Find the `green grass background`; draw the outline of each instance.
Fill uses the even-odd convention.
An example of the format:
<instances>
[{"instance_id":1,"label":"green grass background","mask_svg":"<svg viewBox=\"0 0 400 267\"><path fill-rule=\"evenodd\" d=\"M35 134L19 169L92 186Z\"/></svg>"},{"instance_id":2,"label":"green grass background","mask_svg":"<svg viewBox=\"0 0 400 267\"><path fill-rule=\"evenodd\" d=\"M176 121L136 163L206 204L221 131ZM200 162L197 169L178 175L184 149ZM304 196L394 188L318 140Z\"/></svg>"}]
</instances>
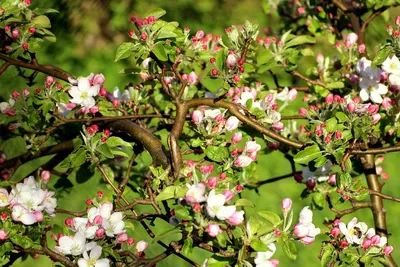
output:
<instances>
[{"instance_id":1,"label":"green grass background","mask_svg":"<svg viewBox=\"0 0 400 267\"><path fill-rule=\"evenodd\" d=\"M178 21L182 27L189 26L194 34L198 29L217 34L223 34L225 28L233 24L240 25L247 19L254 23L259 23L261 31L266 25L276 29L279 21L263 14L260 0L204 0L200 1L186 0L117 1L71 0L56 1L48 0L33 0L33 6L50 7L60 10L61 14L51 14L54 32L59 40L55 43L47 43L38 55L39 62L58 66L78 76L86 76L92 73L103 73L106 77L105 87L110 90L115 86L122 88L128 83L137 81L137 77L119 74L120 70L129 66L130 60L113 63L115 51L121 42L128 40L126 33L130 28L129 17L133 15L139 16L152 8L161 7L168 11L164 19ZM244 191L243 196L257 202L257 210L270 210L279 213L281 198L290 197L294 200L295 220L302 207L311 203L308 199L302 200L299 195L305 186L295 183L291 177L271 184L267 184L261 187L258 194L253 191ZM98 190L106 192L105 198L110 197L112 192L102 181L99 175L93 175L81 171L70 174L68 180L73 186L58 196L58 207L76 211L84 210L86 199L93 198ZM290 171L290 166L280 153L275 152L259 156L256 179L263 180L286 174ZM318 237L314 244L307 246L297 244L299 255L295 262L288 260L279 246L274 258L281 260L281 266L319 266L318 254L323 237ZM393 255L396 261L400 262L400 228L397 228L400 215L399 204L385 200L389 232L394 235L389 241L395 248ZM376 19L367 30L367 46L371 53L377 50L377 43L386 37L385 26L388 22L384 18L392 18L400 13L398 8ZM394 153L386 156L383 167L390 177L383 189L384 194L399 196L400 183L397 171L399 153ZM11 67L0 78L0 99L6 100L13 90L20 90L26 86L22 79L18 78L15 68ZM151 243L147 254L150 258L163 250L159 245L153 244L141 226L133 224L128 233L137 240L144 239ZM0 150L5 151L9 158L19 155L24 152L22 138L20 137L6 142L0 139ZM44 257L35 260L29 256L16 262L14 266L51 266L51 261ZM49 159L49 156L24 165L12 179L18 180L28 174L36 165ZM371 211L361 211L342 218L347 222L355 215L370 226L373 226ZM170 256L158 264L158 266L191 266L174 256ZM316 226L322 227L323 218L332 218L334 214L326 210L314 212ZM320 52L331 54L334 49L322 39L321 43L314 48L315 55ZM152 228L156 234L164 232L172 226L157 220ZM207 253L199 249L195 249L192 258L200 263ZM135 170L138 176L148 160L145 156ZM44 75L38 75L36 81L40 82L31 89L42 86ZM300 72L305 72L305 68L314 58L308 58L299 66L305 66ZM48 185L59 189L59 182L55 177ZM55 221L55 225L61 225L66 217L59 215ZM267 76L263 79L270 86L271 78ZM284 75L280 77L284 84L288 77ZM7 118L0 116L0 124ZM293 113L295 109L288 113Z\"/></svg>"}]
</instances>

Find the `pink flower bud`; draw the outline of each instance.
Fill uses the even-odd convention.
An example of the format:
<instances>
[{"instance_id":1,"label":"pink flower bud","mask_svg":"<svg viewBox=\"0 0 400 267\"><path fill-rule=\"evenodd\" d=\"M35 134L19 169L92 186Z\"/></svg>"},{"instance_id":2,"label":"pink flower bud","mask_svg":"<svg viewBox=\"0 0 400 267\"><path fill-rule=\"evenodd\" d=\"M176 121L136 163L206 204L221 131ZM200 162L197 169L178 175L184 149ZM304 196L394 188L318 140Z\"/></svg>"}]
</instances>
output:
<instances>
[{"instance_id":1,"label":"pink flower bud","mask_svg":"<svg viewBox=\"0 0 400 267\"><path fill-rule=\"evenodd\" d=\"M338 139L342 139L342 134L340 130L337 130L335 133L335 138Z\"/></svg>"},{"instance_id":2,"label":"pink flower bud","mask_svg":"<svg viewBox=\"0 0 400 267\"><path fill-rule=\"evenodd\" d=\"M241 224L243 222L244 218L244 211L235 211L228 219L229 224L236 226Z\"/></svg>"},{"instance_id":3,"label":"pink flower bud","mask_svg":"<svg viewBox=\"0 0 400 267\"><path fill-rule=\"evenodd\" d=\"M134 239L132 238L128 238L127 240L127 244L130 246L134 244Z\"/></svg>"},{"instance_id":4,"label":"pink flower bud","mask_svg":"<svg viewBox=\"0 0 400 267\"><path fill-rule=\"evenodd\" d=\"M96 215L94 219L93 218L93 223L96 225L100 225L103 221L103 217L99 215Z\"/></svg>"},{"instance_id":5,"label":"pink flower bud","mask_svg":"<svg viewBox=\"0 0 400 267\"><path fill-rule=\"evenodd\" d=\"M100 228L96 230L95 235L97 238L101 238L103 237L105 232L104 228Z\"/></svg>"},{"instance_id":6,"label":"pink flower bud","mask_svg":"<svg viewBox=\"0 0 400 267\"><path fill-rule=\"evenodd\" d=\"M395 20L395 24L398 26L400 26L400 16L397 16Z\"/></svg>"},{"instance_id":7,"label":"pink flower bud","mask_svg":"<svg viewBox=\"0 0 400 267\"><path fill-rule=\"evenodd\" d=\"M43 170L40 175L40 178L47 183L50 179L51 175L50 171L47 170Z\"/></svg>"},{"instance_id":8,"label":"pink flower bud","mask_svg":"<svg viewBox=\"0 0 400 267\"><path fill-rule=\"evenodd\" d=\"M347 104L347 108L350 113L353 113L354 112L356 108L356 104L353 102L351 102Z\"/></svg>"},{"instance_id":9,"label":"pink flower bud","mask_svg":"<svg viewBox=\"0 0 400 267\"><path fill-rule=\"evenodd\" d=\"M372 124L374 124L378 123L381 118L381 116L378 112L377 114L372 115Z\"/></svg>"},{"instance_id":10,"label":"pink flower bud","mask_svg":"<svg viewBox=\"0 0 400 267\"><path fill-rule=\"evenodd\" d=\"M305 8L303 7L298 7L297 10L298 14L301 15L305 13Z\"/></svg>"},{"instance_id":11,"label":"pink flower bud","mask_svg":"<svg viewBox=\"0 0 400 267\"><path fill-rule=\"evenodd\" d=\"M370 104L372 105L369 105L367 109L370 114L374 114L379 111L379 105L375 104Z\"/></svg>"},{"instance_id":12,"label":"pink flower bud","mask_svg":"<svg viewBox=\"0 0 400 267\"><path fill-rule=\"evenodd\" d=\"M328 183L332 185L336 185L336 174L332 174L329 176Z\"/></svg>"},{"instance_id":13,"label":"pink flower bud","mask_svg":"<svg viewBox=\"0 0 400 267\"><path fill-rule=\"evenodd\" d=\"M202 30L198 30L200 31L197 31L196 36L197 39L202 39L204 36L204 32Z\"/></svg>"},{"instance_id":14,"label":"pink flower bud","mask_svg":"<svg viewBox=\"0 0 400 267\"><path fill-rule=\"evenodd\" d=\"M325 103L328 104L332 104L334 99L334 95L331 93L329 94L325 97Z\"/></svg>"},{"instance_id":15,"label":"pink flower bud","mask_svg":"<svg viewBox=\"0 0 400 267\"><path fill-rule=\"evenodd\" d=\"M89 111L90 113L94 115L98 112L99 112L99 107L98 106L94 106L90 108Z\"/></svg>"},{"instance_id":16,"label":"pink flower bud","mask_svg":"<svg viewBox=\"0 0 400 267\"><path fill-rule=\"evenodd\" d=\"M187 78L189 83L190 84L194 85L195 84L198 82L198 77L194 71L192 71L188 76Z\"/></svg>"},{"instance_id":17,"label":"pink flower bud","mask_svg":"<svg viewBox=\"0 0 400 267\"><path fill-rule=\"evenodd\" d=\"M319 64L323 64L324 60L324 55L320 53L319 53L316 58L317 63Z\"/></svg>"},{"instance_id":18,"label":"pink flower bud","mask_svg":"<svg viewBox=\"0 0 400 267\"><path fill-rule=\"evenodd\" d=\"M292 204L292 200L290 198L287 198L283 199L281 204L281 208L284 212L288 212L291 208Z\"/></svg>"},{"instance_id":19,"label":"pink flower bud","mask_svg":"<svg viewBox=\"0 0 400 267\"><path fill-rule=\"evenodd\" d=\"M224 190L222 194L225 196L226 200L226 202L230 201L233 197L233 192L231 190L227 189L225 190Z\"/></svg>"},{"instance_id":20,"label":"pink flower bud","mask_svg":"<svg viewBox=\"0 0 400 267\"><path fill-rule=\"evenodd\" d=\"M339 220L341 219L335 219L333 222L334 227L335 226L338 226L341 221Z\"/></svg>"},{"instance_id":21,"label":"pink flower bud","mask_svg":"<svg viewBox=\"0 0 400 267\"><path fill-rule=\"evenodd\" d=\"M306 237L301 238L301 242L306 245L312 244L315 240L315 237L308 236L304 236Z\"/></svg>"},{"instance_id":22,"label":"pink flower bud","mask_svg":"<svg viewBox=\"0 0 400 267\"><path fill-rule=\"evenodd\" d=\"M191 115L191 117L192 121L196 123L197 124L201 123L203 120L204 116L202 112L203 111L198 110L194 110Z\"/></svg>"},{"instance_id":23,"label":"pink flower bud","mask_svg":"<svg viewBox=\"0 0 400 267\"><path fill-rule=\"evenodd\" d=\"M238 61L238 57L233 53L230 53L227 57L226 61L225 63L228 68L234 68L236 65Z\"/></svg>"},{"instance_id":24,"label":"pink flower bud","mask_svg":"<svg viewBox=\"0 0 400 267\"><path fill-rule=\"evenodd\" d=\"M207 181L207 185L211 188L215 188L218 182L217 177L214 176L212 177Z\"/></svg>"},{"instance_id":25,"label":"pink flower bud","mask_svg":"<svg viewBox=\"0 0 400 267\"><path fill-rule=\"evenodd\" d=\"M381 175L383 172L383 168L380 166L376 166L376 174Z\"/></svg>"},{"instance_id":26,"label":"pink flower bud","mask_svg":"<svg viewBox=\"0 0 400 267\"><path fill-rule=\"evenodd\" d=\"M368 249L371 245L372 241L371 243L371 240L367 239L364 239L362 243L362 247L365 249Z\"/></svg>"},{"instance_id":27,"label":"pink flower bud","mask_svg":"<svg viewBox=\"0 0 400 267\"><path fill-rule=\"evenodd\" d=\"M117 241L118 243L122 243L126 241L127 241L128 237L129 236L125 233L121 233L120 234L119 233L117 237Z\"/></svg>"},{"instance_id":28,"label":"pink flower bud","mask_svg":"<svg viewBox=\"0 0 400 267\"><path fill-rule=\"evenodd\" d=\"M136 249L138 252L142 252L148 247L148 243L142 240L138 242L137 241L136 248Z\"/></svg>"},{"instance_id":29,"label":"pink flower bud","mask_svg":"<svg viewBox=\"0 0 400 267\"><path fill-rule=\"evenodd\" d=\"M17 39L19 36L19 30L18 29L14 29L11 33L12 37L15 39Z\"/></svg>"},{"instance_id":30,"label":"pink flower bud","mask_svg":"<svg viewBox=\"0 0 400 267\"><path fill-rule=\"evenodd\" d=\"M24 96L28 96L30 93L29 89L25 88L22 90L22 95Z\"/></svg>"},{"instance_id":31,"label":"pink flower bud","mask_svg":"<svg viewBox=\"0 0 400 267\"><path fill-rule=\"evenodd\" d=\"M390 176L386 173L384 173L381 175L382 179L387 180L389 177Z\"/></svg>"},{"instance_id":32,"label":"pink flower bud","mask_svg":"<svg viewBox=\"0 0 400 267\"><path fill-rule=\"evenodd\" d=\"M355 33L349 33L351 34L347 35L346 40L351 47L352 45L353 47L354 43L355 45L358 39L358 35Z\"/></svg>"},{"instance_id":33,"label":"pink flower bud","mask_svg":"<svg viewBox=\"0 0 400 267\"><path fill-rule=\"evenodd\" d=\"M274 231L274 236L277 237L281 236L281 231L277 230Z\"/></svg>"},{"instance_id":34,"label":"pink flower bud","mask_svg":"<svg viewBox=\"0 0 400 267\"><path fill-rule=\"evenodd\" d=\"M232 142L236 144L240 143L242 139L242 133L240 132L236 132L232 137Z\"/></svg>"},{"instance_id":35,"label":"pink flower bud","mask_svg":"<svg viewBox=\"0 0 400 267\"><path fill-rule=\"evenodd\" d=\"M379 235L375 235L371 237L371 243L372 245L376 245L379 244L380 240L380 236Z\"/></svg>"},{"instance_id":36,"label":"pink flower bud","mask_svg":"<svg viewBox=\"0 0 400 267\"><path fill-rule=\"evenodd\" d=\"M261 148L261 146L260 145L255 142L257 141L247 141L245 144L245 146L244 151L250 153L259 151Z\"/></svg>"},{"instance_id":37,"label":"pink flower bud","mask_svg":"<svg viewBox=\"0 0 400 267\"><path fill-rule=\"evenodd\" d=\"M47 84L51 84L55 82L57 80L55 78L51 76L47 76L45 80L45 81Z\"/></svg>"},{"instance_id":38,"label":"pink flower bud","mask_svg":"<svg viewBox=\"0 0 400 267\"><path fill-rule=\"evenodd\" d=\"M103 74L96 74L92 79L92 84L94 85L98 85L102 86L104 83L105 82L105 78Z\"/></svg>"},{"instance_id":39,"label":"pink flower bud","mask_svg":"<svg viewBox=\"0 0 400 267\"><path fill-rule=\"evenodd\" d=\"M142 80L146 81L150 76L148 73L140 73L139 76Z\"/></svg>"},{"instance_id":40,"label":"pink flower bud","mask_svg":"<svg viewBox=\"0 0 400 267\"><path fill-rule=\"evenodd\" d=\"M390 255L393 251L393 247L391 246L386 246L383 250L384 254L386 255Z\"/></svg>"},{"instance_id":41,"label":"pink flower bud","mask_svg":"<svg viewBox=\"0 0 400 267\"><path fill-rule=\"evenodd\" d=\"M299 112L301 116L306 117L307 117L308 113L308 110L302 107L303 108L300 108Z\"/></svg>"},{"instance_id":42,"label":"pink flower bud","mask_svg":"<svg viewBox=\"0 0 400 267\"><path fill-rule=\"evenodd\" d=\"M273 128L278 131L279 131L283 130L284 126L284 125L283 123L279 121L280 122L276 122L273 124Z\"/></svg>"},{"instance_id":43,"label":"pink flower bud","mask_svg":"<svg viewBox=\"0 0 400 267\"><path fill-rule=\"evenodd\" d=\"M70 218L65 219L64 224L68 227L72 226L73 224L73 219L69 217Z\"/></svg>"},{"instance_id":44,"label":"pink flower bud","mask_svg":"<svg viewBox=\"0 0 400 267\"><path fill-rule=\"evenodd\" d=\"M366 48L365 44L360 44L358 48L359 53L365 53Z\"/></svg>"},{"instance_id":45,"label":"pink flower bud","mask_svg":"<svg viewBox=\"0 0 400 267\"><path fill-rule=\"evenodd\" d=\"M340 247L343 248L347 247L348 246L348 242L346 240L342 240L340 243Z\"/></svg>"},{"instance_id":46,"label":"pink flower bud","mask_svg":"<svg viewBox=\"0 0 400 267\"><path fill-rule=\"evenodd\" d=\"M232 131L236 129L238 127L239 123L240 122L238 118L234 116L232 116L228 118L226 122L225 127L228 131Z\"/></svg>"},{"instance_id":47,"label":"pink flower bud","mask_svg":"<svg viewBox=\"0 0 400 267\"><path fill-rule=\"evenodd\" d=\"M388 109L392 107L392 102L390 98L387 97L383 98L382 105L382 106L384 109Z\"/></svg>"},{"instance_id":48,"label":"pink flower bud","mask_svg":"<svg viewBox=\"0 0 400 267\"><path fill-rule=\"evenodd\" d=\"M314 190L316 186L316 183L314 179L311 178L307 180L306 183L305 183L309 191L310 190Z\"/></svg>"},{"instance_id":49,"label":"pink flower bud","mask_svg":"<svg viewBox=\"0 0 400 267\"><path fill-rule=\"evenodd\" d=\"M208 232L209 236L214 237L215 237L220 233L223 231L221 230L219 225L213 224L209 224L206 230L204 231Z\"/></svg>"},{"instance_id":50,"label":"pink flower bud","mask_svg":"<svg viewBox=\"0 0 400 267\"><path fill-rule=\"evenodd\" d=\"M308 235L309 231L307 227L305 227L307 226L301 223L297 223L299 224L296 224L293 231L295 235L296 235L300 238L306 237Z\"/></svg>"},{"instance_id":51,"label":"pink flower bud","mask_svg":"<svg viewBox=\"0 0 400 267\"><path fill-rule=\"evenodd\" d=\"M239 186L238 184L235 188L238 193L239 193L243 190L243 186L239 184Z\"/></svg>"},{"instance_id":52,"label":"pink flower bud","mask_svg":"<svg viewBox=\"0 0 400 267\"><path fill-rule=\"evenodd\" d=\"M20 97L20 93L17 91L13 91L12 94L11 94L14 99L18 99Z\"/></svg>"},{"instance_id":53,"label":"pink flower bud","mask_svg":"<svg viewBox=\"0 0 400 267\"><path fill-rule=\"evenodd\" d=\"M0 240L5 240L7 238L8 234L8 231L7 233L4 229L0 229Z\"/></svg>"},{"instance_id":54,"label":"pink flower bud","mask_svg":"<svg viewBox=\"0 0 400 267\"><path fill-rule=\"evenodd\" d=\"M240 155L239 158L238 156L234 162L235 166L238 167L243 167L243 168L248 166L254 161L251 158L245 155Z\"/></svg>"},{"instance_id":55,"label":"pink flower bud","mask_svg":"<svg viewBox=\"0 0 400 267\"><path fill-rule=\"evenodd\" d=\"M331 135L330 137L329 135L325 137L324 140L325 143L328 144L331 142Z\"/></svg>"},{"instance_id":56,"label":"pink flower bud","mask_svg":"<svg viewBox=\"0 0 400 267\"><path fill-rule=\"evenodd\" d=\"M339 228L337 227L333 227L335 228L332 228L330 232L333 237L335 237L339 236L341 232Z\"/></svg>"},{"instance_id":57,"label":"pink flower bud","mask_svg":"<svg viewBox=\"0 0 400 267\"><path fill-rule=\"evenodd\" d=\"M147 40L148 36L145 32L142 32L140 36L143 41Z\"/></svg>"},{"instance_id":58,"label":"pink flower bud","mask_svg":"<svg viewBox=\"0 0 400 267\"><path fill-rule=\"evenodd\" d=\"M280 261L276 259L270 259L269 262L273 267L277 267L279 265Z\"/></svg>"}]
</instances>

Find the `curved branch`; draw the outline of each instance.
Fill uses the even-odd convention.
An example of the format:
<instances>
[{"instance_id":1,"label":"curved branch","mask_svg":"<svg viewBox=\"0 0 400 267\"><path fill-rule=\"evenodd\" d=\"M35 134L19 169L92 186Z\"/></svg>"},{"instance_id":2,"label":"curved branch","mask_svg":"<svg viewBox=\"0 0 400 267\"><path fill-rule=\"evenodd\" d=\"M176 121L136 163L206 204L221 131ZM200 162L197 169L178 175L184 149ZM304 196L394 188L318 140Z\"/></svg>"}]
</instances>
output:
<instances>
[{"instance_id":1,"label":"curved branch","mask_svg":"<svg viewBox=\"0 0 400 267\"><path fill-rule=\"evenodd\" d=\"M75 77L71 74L55 66L49 65L36 64L32 63L24 62L19 60L13 59L5 55L0 53L0 59L4 61L10 65L14 65L15 66L33 70L46 74L50 75L57 78L65 81L68 82L68 78L73 78Z\"/></svg>"},{"instance_id":2,"label":"curved branch","mask_svg":"<svg viewBox=\"0 0 400 267\"><path fill-rule=\"evenodd\" d=\"M159 139L154 136L150 131L141 127L135 123L128 120L121 121L116 121L111 123L106 126L116 131L128 133L130 135L138 142L144 146L145 148L151 155L155 164L164 167L162 168L167 168L169 165L169 160Z\"/></svg>"}]
</instances>

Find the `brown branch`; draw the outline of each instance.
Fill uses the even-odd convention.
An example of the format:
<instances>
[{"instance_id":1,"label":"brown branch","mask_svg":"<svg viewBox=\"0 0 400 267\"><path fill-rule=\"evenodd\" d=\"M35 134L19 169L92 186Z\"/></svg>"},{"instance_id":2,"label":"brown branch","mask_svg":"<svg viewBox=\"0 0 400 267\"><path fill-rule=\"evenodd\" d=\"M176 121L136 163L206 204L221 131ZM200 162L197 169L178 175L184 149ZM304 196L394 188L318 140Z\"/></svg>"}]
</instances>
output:
<instances>
[{"instance_id":1,"label":"brown branch","mask_svg":"<svg viewBox=\"0 0 400 267\"><path fill-rule=\"evenodd\" d=\"M365 44L365 38L366 30L370 22L371 22L383 12L388 8L386 7L382 7L371 15L368 19L364 21L362 25L358 34L359 39L358 40L358 44ZM368 56L367 55L367 50L365 50L364 55Z\"/></svg>"},{"instance_id":2,"label":"brown branch","mask_svg":"<svg viewBox=\"0 0 400 267\"><path fill-rule=\"evenodd\" d=\"M5 62L0 68L0 75L2 75L7 69L11 64L7 62Z\"/></svg>"},{"instance_id":3,"label":"brown branch","mask_svg":"<svg viewBox=\"0 0 400 267\"><path fill-rule=\"evenodd\" d=\"M369 192L374 192L371 196L372 207L371 208L373 215L375 227L377 234L381 236L390 237L387 230L386 217L386 210L383 204L382 196L375 194L376 193L381 194L382 187L379 181L378 176L376 173L375 158L373 154L367 154L361 159L366 177L369 190ZM392 257L389 255L387 257L389 262L389 266L397 266Z\"/></svg>"},{"instance_id":4,"label":"brown branch","mask_svg":"<svg viewBox=\"0 0 400 267\"><path fill-rule=\"evenodd\" d=\"M400 151L400 145L396 144L397 145L387 147L379 148L370 148L365 150L357 149L352 150L351 154L358 155L378 154L384 154L386 153Z\"/></svg>"},{"instance_id":5,"label":"brown branch","mask_svg":"<svg viewBox=\"0 0 400 267\"><path fill-rule=\"evenodd\" d=\"M144 146L147 151L149 152L153 159L153 161L156 165L161 166L166 169L169 165L169 161L167 156L159 139L154 136L150 131L141 127L135 123L128 120L124 120L122 121L118 121L112 122L106 126L116 131L128 133L131 137Z\"/></svg>"},{"instance_id":6,"label":"brown branch","mask_svg":"<svg viewBox=\"0 0 400 267\"><path fill-rule=\"evenodd\" d=\"M87 214L87 212L85 211L79 212L75 212L63 209L57 209L56 208L55 213L60 213L67 214L77 217L81 217Z\"/></svg>"},{"instance_id":7,"label":"brown branch","mask_svg":"<svg viewBox=\"0 0 400 267\"><path fill-rule=\"evenodd\" d=\"M380 192L375 191L368 188L362 188L367 191L368 191L370 195L375 195L387 200L395 201L396 202L400 202L400 198L384 194Z\"/></svg>"},{"instance_id":8,"label":"brown branch","mask_svg":"<svg viewBox=\"0 0 400 267\"><path fill-rule=\"evenodd\" d=\"M314 85L318 85L322 87L326 88L326 84L319 80L313 80L308 78L304 76L298 72L294 70L295 71L291 71L290 74L303 80L310 84Z\"/></svg>"},{"instance_id":9,"label":"brown branch","mask_svg":"<svg viewBox=\"0 0 400 267\"><path fill-rule=\"evenodd\" d=\"M0 59L11 65L24 68L33 70L38 71L42 73L50 75L54 77L65 81L68 82L68 78L73 78L75 77L71 74L57 67L50 65L46 65L31 63L25 62L15 59L13 59L5 55L0 53Z\"/></svg>"}]
</instances>

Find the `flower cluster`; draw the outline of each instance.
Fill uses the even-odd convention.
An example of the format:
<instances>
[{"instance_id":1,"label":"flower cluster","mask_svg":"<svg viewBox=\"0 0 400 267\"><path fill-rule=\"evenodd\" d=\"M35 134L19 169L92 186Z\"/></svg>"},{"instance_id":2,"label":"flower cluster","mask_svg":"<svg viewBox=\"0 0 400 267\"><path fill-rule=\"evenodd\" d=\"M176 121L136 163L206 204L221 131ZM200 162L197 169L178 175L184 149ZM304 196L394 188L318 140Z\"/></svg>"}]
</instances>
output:
<instances>
[{"instance_id":1,"label":"flower cluster","mask_svg":"<svg viewBox=\"0 0 400 267\"><path fill-rule=\"evenodd\" d=\"M54 192L48 190L42 187L43 183L37 183L33 176L24 179L23 183L18 183L9 193L5 188L0 188L0 208L10 208L11 212L11 216L14 221L23 223L25 225L30 225L44 221L44 213L50 216L54 215L57 204L57 200L54 197Z\"/></svg>"},{"instance_id":2,"label":"flower cluster","mask_svg":"<svg viewBox=\"0 0 400 267\"><path fill-rule=\"evenodd\" d=\"M299 237L302 242L307 245L313 243L315 240L315 236L321 233L320 229L315 227L315 226L312 222L313 213L309 208L307 205L306 207L304 207L300 213L299 219L299 223L296 224L294 228L294 234Z\"/></svg>"}]
</instances>

